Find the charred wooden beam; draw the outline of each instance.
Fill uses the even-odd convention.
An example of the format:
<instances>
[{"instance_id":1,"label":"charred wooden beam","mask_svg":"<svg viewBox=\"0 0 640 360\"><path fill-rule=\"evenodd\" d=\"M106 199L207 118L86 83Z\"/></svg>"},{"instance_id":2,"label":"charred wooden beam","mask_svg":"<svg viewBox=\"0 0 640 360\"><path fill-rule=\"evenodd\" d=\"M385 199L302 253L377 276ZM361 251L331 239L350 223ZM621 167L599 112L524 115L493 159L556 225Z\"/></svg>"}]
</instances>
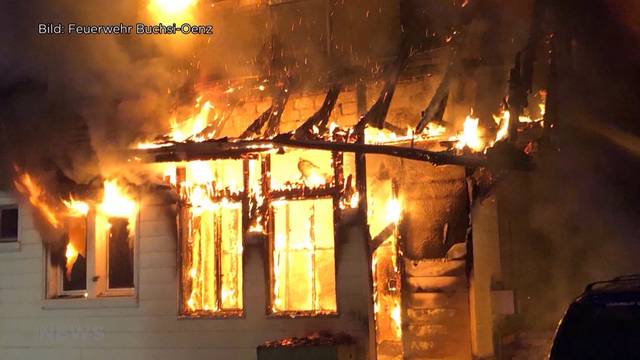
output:
<instances>
[{"instance_id":1,"label":"charred wooden beam","mask_svg":"<svg viewBox=\"0 0 640 360\"><path fill-rule=\"evenodd\" d=\"M386 117L394 94L398 79L408 60L408 52L402 52L394 64L392 64L388 71L387 78L379 96L375 103L372 106L354 127L355 133L358 134L368 125L380 129L384 128Z\"/></svg>"},{"instance_id":2,"label":"charred wooden beam","mask_svg":"<svg viewBox=\"0 0 640 360\"><path fill-rule=\"evenodd\" d=\"M395 233L397 227L395 223L389 223L379 234L372 238L369 245L369 250L371 254L381 245Z\"/></svg>"},{"instance_id":3,"label":"charred wooden beam","mask_svg":"<svg viewBox=\"0 0 640 360\"><path fill-rule=\"evenodd\" d=\"M448 152L436 152L404 147L385 145L379 145L355 143L338 143L322 141L301 141L293 139L286 134L275 137L272 141L273 144L281 146L323 150L357 153L358 154L376 154L393 156L413 160L430 162L437 165L452 164L473 167L480 167L488 165L487 159L482 155L459 155Z\"/></svg>"},{"instance_id":4,"label":"charred wooden beam","mask_svg":"<svg viewBox=\"0 0 640 360\"><path fill-rule=\"evenodd\" d=\"M529 37L525 48L517 53L515 57L514 66L511 70L508 85L507 105L510 112L512 120L509 125L509 137L512 141L516 140L519 121L520 116L528 105L528 96L532 89L533 77L533 69L536 58L536 47L542 36L541 26L545 10L547 5L545 0L535 0L534 5L533 14L530 27Z\"/></svg>"},{"instance_id":5,"label":"charred wooden beam","mask_svg":"<svg viewBox=\"0 0 640 360\"><path fill-rule=\"evenodd\" d=\"M457 74L457 66L454 62L450 63L448 68L434 95L430 101L426 109L422 112L422 116L416 127L416 132L421 133L426 127L429 122L435 120L441 120L447 105L449 94L449 90L452 78Z\"/></svg>"},{"instance_id":6,"label":"charred wooden beam","mask_svg":"<svg viewBox=\"0 0 640 360\"><path fill-rule=\"evenodd\" d=\"M263 132L262 130L266 123L267 127L264 132L265 136L269 137L277 134L280 120L285 106L289 96L288 90L285 89L278 95L273 98L272 105L255 120L252 123L240 136L240 139L252 139L261 136Z\"/></svg>"},{"instance_id":7,"label":"charred wooden beam","mask_svg":"<svg viewBox=\"0 0 640 360\"><path fill-rule=\"evenodd\" d=\"M279 133L279 127L281 118L285 107L289 97L286 90L277 100L274 104L272 113L268 120L267 124L267 128L265 129L264 136L268 138L274 136Z\"/></svg>"},{"instance_id":8,"label":"charred wooden beam","mask_svg":"<svg viewBox=\"0 0 640 360\"><path fill-rule=\"evenodd\" d=\"M321 131L325 131L331 114L334 108L342 88L342 84L337 84L332 86L328 92L320 109L307 120L299 127L294 131L294 137L298 139L303 139L309 134L314 126L318 127Z\"/></svg>"},{"instance_id":9,"label":"charred wooden beam","mask_svg":"<svg viewBox=\"0 0 640 360\"><path fill-rule=\"evenodd\" d=\"M531 168L527 156L519 158L515 155L518 149L509 149L509 159L519 159L510 162L502 161L495 163L494 159L499 159L500 151L494 150L487 153L496 155L487 156L480 154L465 154L461 155L450 152L437 152L405 147L389 145L378 145L358 143L342 143L325 141L303 140L295 140L291 134L283 134L268 140L244 140L236 141L220 140L197 143L181 143L168 147L155 149L135 150L131 155L153 162L167 162L255 157L256 153L272 151L280 147L289 147L354 153L359 154L376 154L393 156L413 160L430 162L436 165L443 165L448 164L472 167L505 167L525 170Z\"/></svg>"}]
</instances>

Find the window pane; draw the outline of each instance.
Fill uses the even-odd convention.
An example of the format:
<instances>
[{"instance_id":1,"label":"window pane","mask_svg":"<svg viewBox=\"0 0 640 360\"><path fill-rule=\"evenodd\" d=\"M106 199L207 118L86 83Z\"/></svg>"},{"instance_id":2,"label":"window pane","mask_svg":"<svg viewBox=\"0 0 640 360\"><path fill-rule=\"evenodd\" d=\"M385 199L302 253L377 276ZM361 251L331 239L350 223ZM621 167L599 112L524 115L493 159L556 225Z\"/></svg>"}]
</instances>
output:
<instances>
[{"instance_id":1,"label":"window pane","mask_svg":"<svg viewBox=\"0 0 640 360\"><path fill-rule=\"evenodd\" d=\"M86 273L87 267L86 260L87 256L86 251L87 225L85 217L71 217L67 219L66 227L67 231L67 244L65 250L65 262L62 267L63 276L62 287L62 291L86 290Z\"/></svg>"},{"instance_id":2,"label":"window pane","mask_svg":"<svg viewBox=\"0 0 640 360\"><path fill-rule=\"evenodd\" d=\"M110 289L127 288L134 288L134 267L133 234L130 234L129 219L114 217L108 219L109 224L108 251L108 284Z\"/></svg>"},{"instance_id":3,"label":"window pane","mask_svg":"<svg viewBox=\"0 0 640 360\"><path fill-rule=\"evenodd\" d=\"M239 206L234 208L223 207L220 209L221 217L220 221L221 225L221 264L220 268L221 280L221 303L222 309L242 309L242 253L243 249L242 244L242 216Z\"/></svg>"},{"instance_id":4,"label":"window pane","mask_svg":"<svg viewBox=\"0 0 640 360\"><path fill-rule=\"evenodd\" d=\"M242 218L240 203L211 203L210 207L193 209L189 210L187 248L183 265L183 279L188 279L186 285L191 289L186 292L186 300L187 310L192 313L201 311L212 312L223 310L237 310L242 309Z\"/></svg>"},{"instance_id":5,"label":"window pane","mask_svg":"<svg viewBox=\"0 0 640 360\"><path fill-rule=\"evenodd\" d=\"M316 200L281 201L273 204L274 223L273 256L272 310L276 312L293 311L336 312L335 273L334 240L333 227L333 200L329 198Z\"/></svg>"},{"instance_id":6,"label":"window pane","mask_svg":"<svg viewBox=\"0 0 640 360\"><path fill-rule=\"evenodd\" d=\"M0 216L0 239L10 239L12 240L17 239L18 231L18 208L11 208L9 209L2 209Z\"/></svg>"},{"instance_id":7,"label":"window pane","mask_svg":"<svg viewBox=\"0 0 640 360\"><path fill-rule=\"evenodd\" d=\"M333 177L332 152L321 150L310 150L288 149L285 154L271 155L271 189L285 189L303 184L309 187L317 187L331 182Z\"/></svg>"}]
</instances>

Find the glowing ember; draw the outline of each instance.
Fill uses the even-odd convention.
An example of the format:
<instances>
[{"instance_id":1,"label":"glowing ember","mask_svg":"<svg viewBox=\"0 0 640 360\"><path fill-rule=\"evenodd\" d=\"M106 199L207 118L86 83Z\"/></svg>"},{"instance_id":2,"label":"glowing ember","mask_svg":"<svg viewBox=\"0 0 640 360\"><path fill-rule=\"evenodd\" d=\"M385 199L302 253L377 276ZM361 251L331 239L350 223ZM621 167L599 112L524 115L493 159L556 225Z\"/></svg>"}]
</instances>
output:
<instances>
[{"instance_id":1,"label":"glowing ember","mask_svg":"<svg viewBox=\"0 0 640 360\"><path fill-rule=\"evenodd\" d=\"M446 131L446 129L443 125L433 122L429 122L425 130L426 134L430 137L438 137L444 135Z\"/></svg>"},{"instance_id":2,"label":"glowing ember","mask_svg":"<svg viewBox=\"0 0 640 360\"><path fill-rule=\"evenodd\" d=\"M357 208L359 205L360 197L358 192L355 192L351 197L350 202L349 204L351 208Z\"/></svg>"},{"instance_id":3,"label":"glowing ember","mask_svg":"<svg viewBox=\"0 0 640 360\"><path fill-rule=\"evenodd\" d=\"M398 133L385 129L379 129L371 127L367 127L365 130L365 141L369 144L383 144L412 141L416 142L433 140L444 135L446 133L446 129L443 125L433 122L429 122L422 133L416 133L415 129L411 127L407 127L406 134Z\"/></svg>"}]
</instances>

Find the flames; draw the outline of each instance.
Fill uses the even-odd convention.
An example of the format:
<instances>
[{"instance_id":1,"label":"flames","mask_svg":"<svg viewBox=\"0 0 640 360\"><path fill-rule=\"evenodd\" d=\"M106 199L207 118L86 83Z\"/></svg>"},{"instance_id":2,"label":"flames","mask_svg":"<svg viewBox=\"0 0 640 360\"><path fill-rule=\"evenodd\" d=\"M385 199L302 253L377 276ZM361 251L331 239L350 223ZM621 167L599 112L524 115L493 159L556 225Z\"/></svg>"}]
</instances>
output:
<instances>
[{"instance_id":1,"label":"flames","mask_svg":"<svg viewBox=\"0 0 640 360\"><path fill-rule=\"evenodd\" d=\"M32 175L26 172L22 172L16 168L18 174L14 182L16 189L27 198L34 208L53 229L66 232L68 236L68 242L65 249L65 277L70 280L73 267L80 255L85 256L86 236L86 230L85 225L79 226L76 221L84 222L91 209L90 202L77 199L70 195L68 199L58 199L47 193L39 183L35 181ZM103 185L104 191L102 200L98 206L99 212L108 217L119 217L128 218L130 225L136 224L133 219L137 211L137 203L126 192L122 186L115 180L106 180ZM80 232L75 231L79 228L85 229Z\"/></svg>"},{"instance_id":2,"label":"flames","mask_svg":"<svg viewBox=\"0 0 640 360\"><path fill-rule=\"evenodd\" d=\"M510 111L506 110L502 112L501 116L494 116L494 119L498 127L498 131L496 135L496 142L508 138L510 119Z\"/></svg>"},{"instance_id":3,"label":"flames","mask_svg":"<svg viewBox=\"0 0 640 360\"><path fill-rule=\"evenodd\" d=\"M62 200L63 204L67 207L70 216L87 216L89 209L89 205L87 202L76 200L72 197L68 200Z\"/></svg>"},{"instance_id":4,"label":"flames","mask_svg":"<svg viewBox=\"0 0 640 360\"><path fill-rule=\"evenodd\" d=\"M473 112L471 112L466 118L463 125L463 129L459 136L452 138L457 141L455 147L460 150L462 150L465 148L469 148L477 153L485 149L485 143L481 137L479 127L479 118L473 116Z\"/></svg>"},{"instance_id":5,"label":"flames","mask_svg":"<svg viewBox=\"0 0 640 360\"><path fill-rule=\"evenodd\" d=\"M78 252L73 245L74 244L69 243L66 248L65 254L66 260L65 267L66 271L65 274L68 280L69 278L70 280L73 266L75 263L77 259L79 254Z\"/></svg>"},{"instance_id":6,"label":"flames","mask_svg":"<svg viewBox=\"0 0 640 360\"><path fill-rule=\"evenodd\" d=\"M220 115L214 112L215 108L209 100L202 103L202 97L197 97L193 115L179 121L176 114L169 119L170 131L160 141L149 141L137 143L137 149L150 149L171 146L172 143L189 141L198 142L206 141L215 137L216 133L214 126L215 122L220 120Z\"/></svg>"},{"instance_id":7,"label":"flames","mask_svg":"<svg viewBox=\"0 0 640 360\"><path fill-rule=\"evenodd\" d=\"M14 181L14 184L18 192L26 196L32 206L37 209L52 227L56 228L60 228L62 224L61 223L56 212L49 203L47 195L42 187L34 181L31 175L27 173L20 173Z\"/></svg>"},{"instance_id":8,"label":"flames","mask_svg":"<svg viewBox=\"0 0 640 360\"><path fill-rule=\"evenodd\" d=\"M437 139L446 133L446 128L441 124L434 122L429 122L425 128L421 133L417 133L414 127L407 127L405 134L400 134L396 132L385 129L380 129L368 127L365 130L365 142L369 144L383 144L398 143L410 141L417 142L428 141Z\"/></svg>"},{"instance_id":9,"label":"flames","mask_svg":"<svg viewBox=\"0 0 640 360\"><path fill-rule=\"evenodd\" d=\"M117 180L106 180L104 183L104 191L102 201L99 205L100 212L108 217L127 218L134 216L137 210L137 205L118 183Z\"/></svg>"},{"instance_id":10,"label":"flames","mask_svg":"<svg viewBox=\"0 0 640 360\"><path fill-rule=\"evenodd\" d=\"M195 115L188 118L181 122L178 122L174 116L170 121L171 125L171 131L169 135L170 139L175 142L182 142L188 139L196 142L200 142L212 138L215 134L215 132L207 133L205 130L210 126L209 119L211 111L214 108L209 101L206 102L202 105L200 105L201 98L198 98L195 108L200 110Z\"/></svg>"},{"instance_id":11,"label":"flames","mask_svg":"<svg viewBox=\"0 0 640 360\"><path fill-rule=\"evenodd\" d=\"M398 257L401 256L398 246L398 242L400 235L398 227L402 219L403 211L403 203L397 195L391 180L387 180L372 186L376 186L368 191L370 229L372 237L377 237L391 229L382 242L375 250L372 255L373 297L374 303L374 311L376 319L376 342L379 346L388 341L396 342L400 340L402 335L401 279L400 269L398 265Z\"/></svg>"},{"instance_id":12,"label":"flames","mask_svg":"<svg viewBox=\"0 0 640 360\"><path fill-rule=\"evenodd\" d=\"M198 2L197 0L151 0L147 6L148 11L153 15L153 17L159 21L171 22L186 21L191 19L191 12Z\"/></svg>"}]
</instances>

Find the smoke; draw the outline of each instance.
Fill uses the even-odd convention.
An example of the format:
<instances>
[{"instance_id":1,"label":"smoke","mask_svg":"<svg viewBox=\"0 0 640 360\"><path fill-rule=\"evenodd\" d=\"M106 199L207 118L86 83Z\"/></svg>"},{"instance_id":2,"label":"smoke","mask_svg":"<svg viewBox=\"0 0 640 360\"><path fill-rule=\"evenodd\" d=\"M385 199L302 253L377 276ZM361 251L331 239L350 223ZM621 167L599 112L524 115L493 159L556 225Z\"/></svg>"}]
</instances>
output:
<instances>
[{"instance_id":1,"label":"smoke","mask_svg":"<svg viewBox=\"0 0 640 360\"><path fill-rule=\"evenodd\" d=\"M0 88L4 90L1 99L5 149L12 161L29 168L42 166L42 161L51 162L76 181L84 182L99 174L99 155L113 148L124 147L136 137L159 125L158 119L165 118L171 103L168 90L184 81L176 72L176 59L163 55L152 41L142 38L135 42L124 38L105 36L37 35L38 23L78 23L85 24L134 23L136 11L124 1L102 3L53 0L48 2L26 1L3 3L0 15L2 29L0 73L2 77Z\"/></svg>"},{"instance_id":2,"label":"smoke","mask_svg":"<svg viewBox=\"0 0 640 360\"><path fill-rule=\"evenodd\" d=\"M621 10L627 7L621 2L593 1L587 7L582 1L553 6L560 19L572 19L562 23L555 36L568 36L570 48L560 67L558 93L560 122L557 134L557 149L546 149L536 156L537 169L518 183L509 184L504 190L509 194L510 230L514 244L510 244L515 260L511 269L525 326L551 328L556 325L566 307L591 282L639 272L637 257L640 253L640 227L638 223L640 194L636 177L640 170L640 159L637 151L640 111L640 93L637 86L640 73L638 62L637 32L627 25Z\"/></svg>"}]
</instances>

